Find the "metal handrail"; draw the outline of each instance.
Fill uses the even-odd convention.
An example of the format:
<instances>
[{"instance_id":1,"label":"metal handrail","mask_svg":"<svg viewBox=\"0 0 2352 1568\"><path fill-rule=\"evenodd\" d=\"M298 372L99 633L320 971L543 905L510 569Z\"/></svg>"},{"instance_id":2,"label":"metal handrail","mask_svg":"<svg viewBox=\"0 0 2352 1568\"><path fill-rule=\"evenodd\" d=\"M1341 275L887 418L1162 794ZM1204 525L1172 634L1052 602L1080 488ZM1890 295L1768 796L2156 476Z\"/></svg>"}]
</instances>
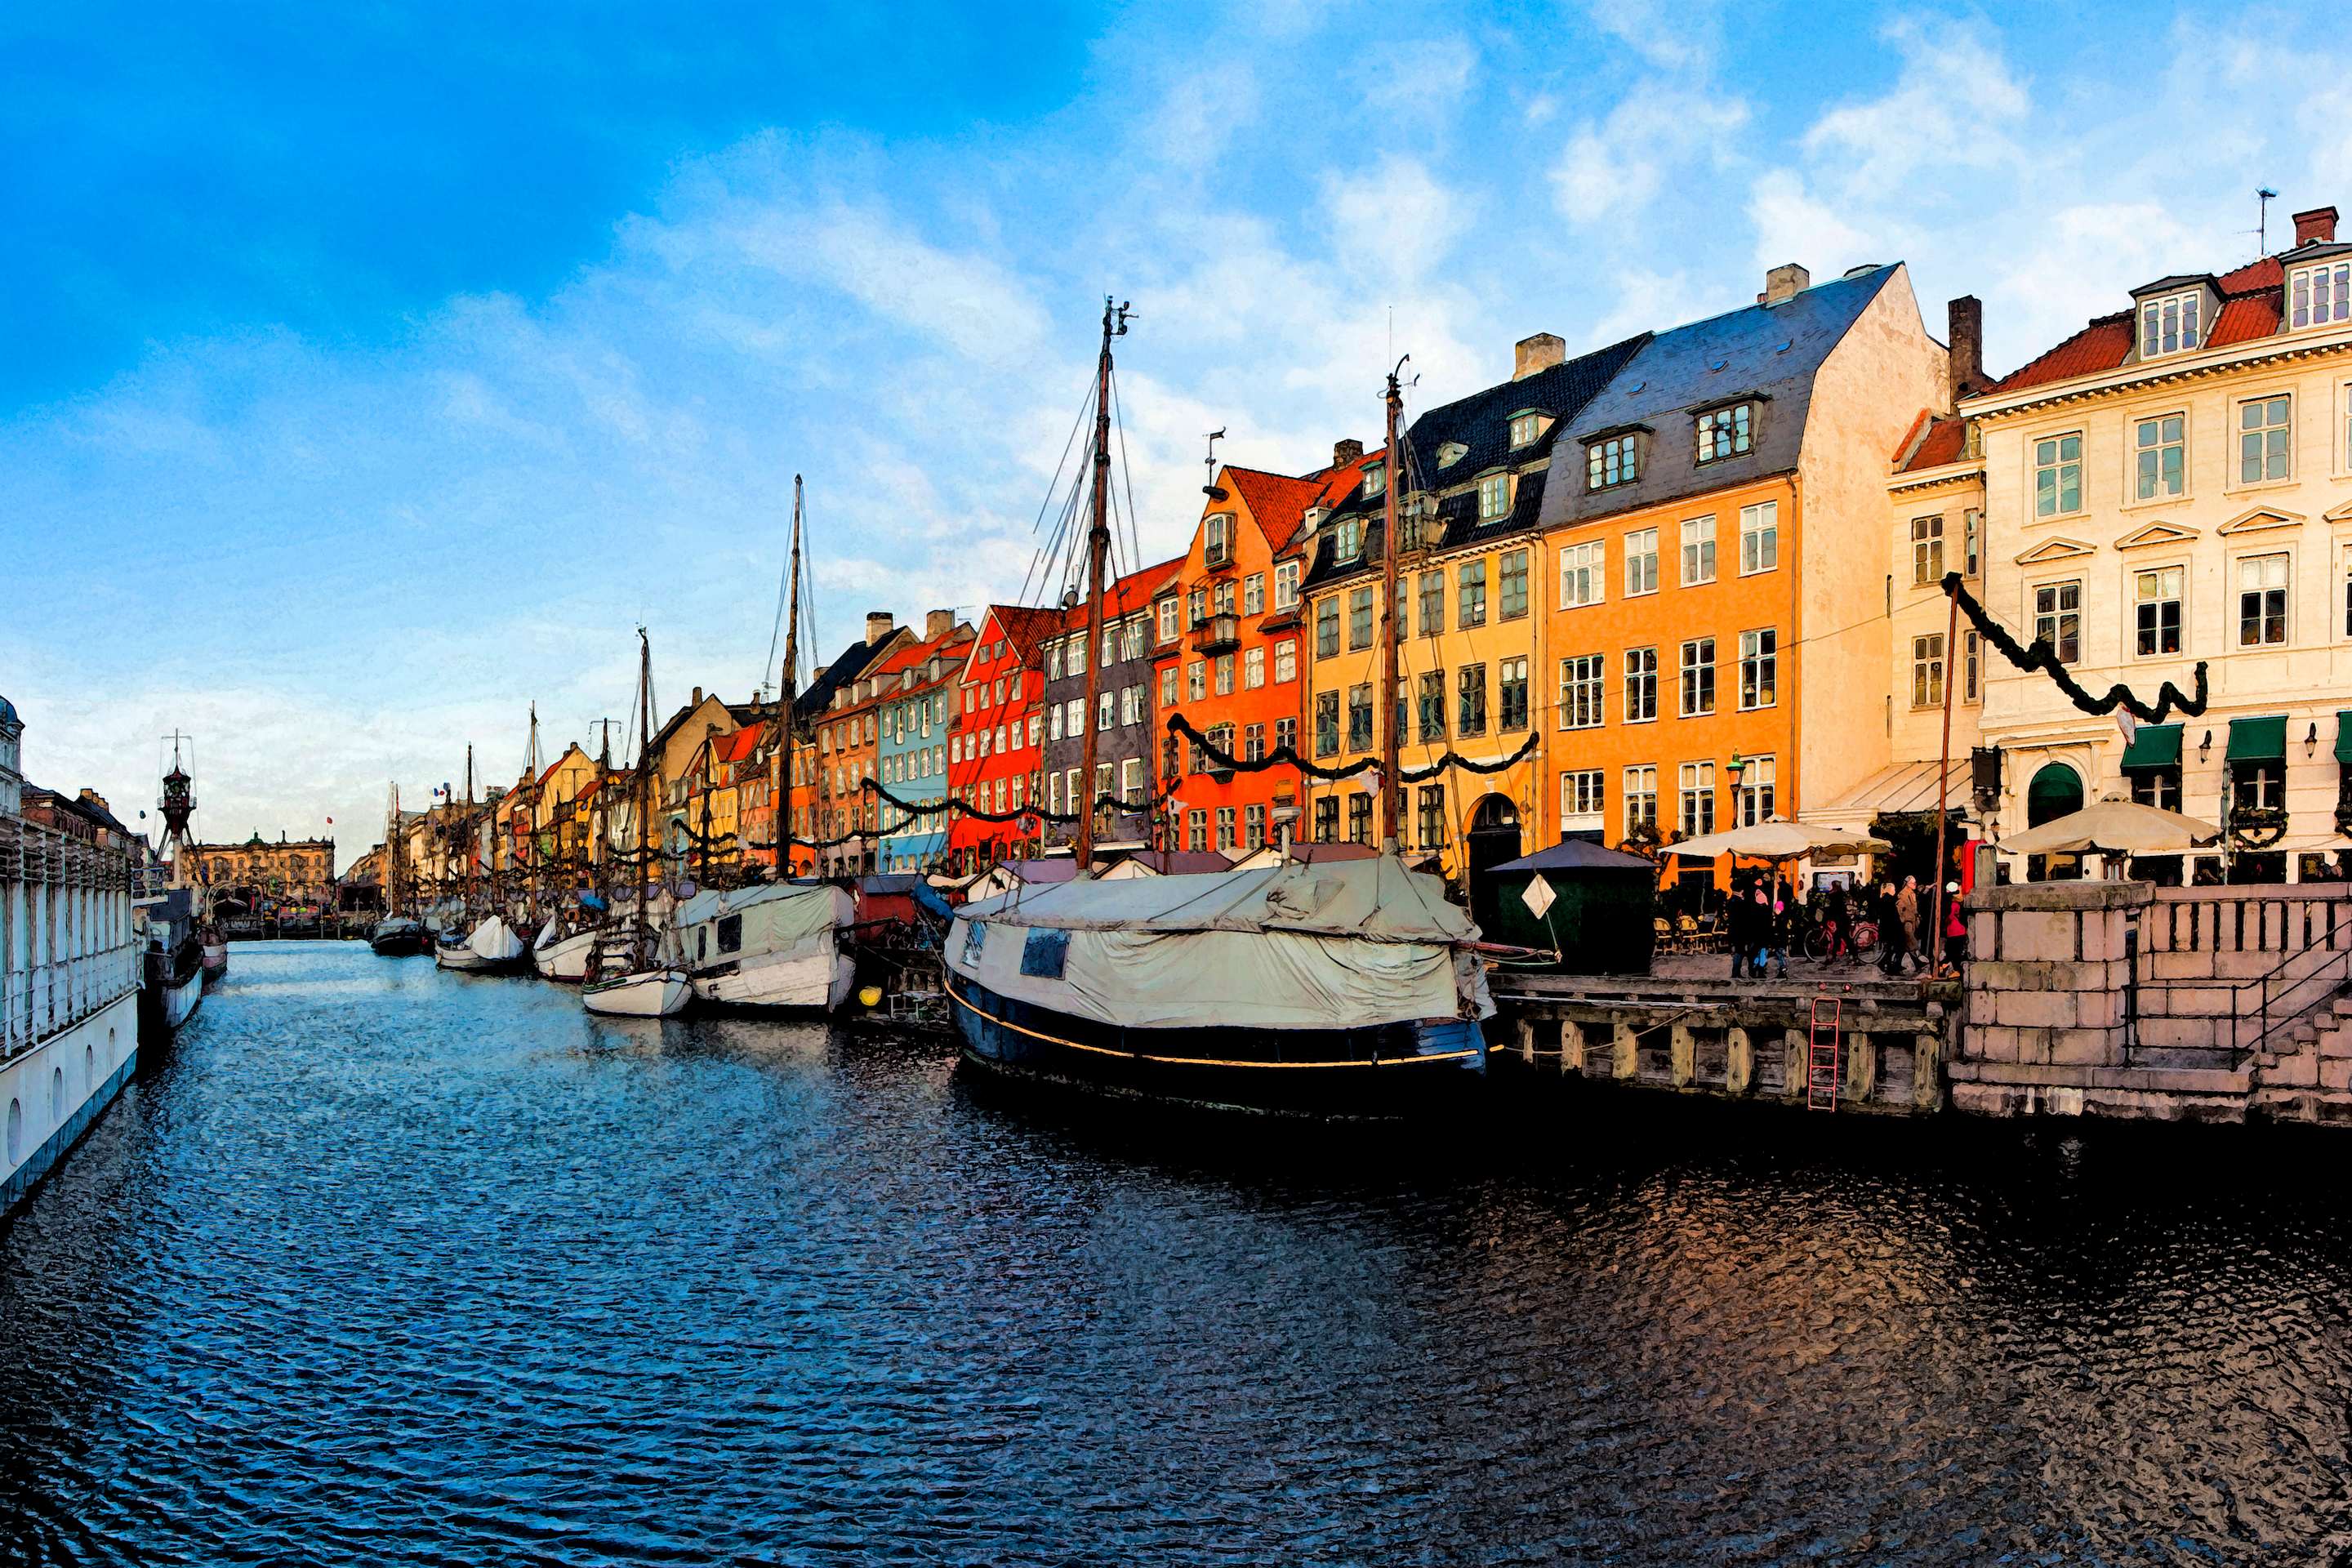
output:
<instances>
[{"instance_id":1,"label":"metal handrail","mask_svg":"<svg viewBox=\"0 0 2352 1568\"><path fill-rule=\"evenodd\" d=\"M2243 1011L2237 999L2248 986L2260 986L2259 1014L2261 1027L2252 1043L2237 1048L2236 1059L2240 1064L2259 1052L2274 1029L2285 1027L2302 1015L2298 1012L2287 1014L2273 1026L2270 1019L2271 1000L2270 983L2291 963L2320 948L2331 951L2333 957L2324 959L2307 974L2289 984L2281 994L2283 998L2326 973L2336 959L2352 958L2352 947L2336 948L2336 938L2352 929L2352 913L2348 913L2328 929L2321 943L2307 945L2284 954L2278 963L2260 976L2231 986L2233 1016L2242 1016Z\"/></svg>"}]
</instances>

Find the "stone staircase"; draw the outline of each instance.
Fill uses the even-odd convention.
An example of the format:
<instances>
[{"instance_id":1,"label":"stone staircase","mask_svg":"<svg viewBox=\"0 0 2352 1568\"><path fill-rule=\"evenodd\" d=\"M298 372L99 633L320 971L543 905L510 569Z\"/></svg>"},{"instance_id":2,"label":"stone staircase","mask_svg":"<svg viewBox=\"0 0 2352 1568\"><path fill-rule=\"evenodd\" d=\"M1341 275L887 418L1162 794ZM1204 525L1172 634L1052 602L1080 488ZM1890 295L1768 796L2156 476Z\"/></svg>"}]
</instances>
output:
<instances>
[{"instance_id":1,"label":"stone staircase","mask_svg":"<svg viewBox=\"0 0 2352 1568\"><path fill-rule=\"evenodd\" d=\"M2352 985L2337 981L2324 997L2282 1026L2277 1025L2252 1058L2253 1102L2264 1114L2280 1119L2352 1122Z\"/></svg>"}]
</instances>

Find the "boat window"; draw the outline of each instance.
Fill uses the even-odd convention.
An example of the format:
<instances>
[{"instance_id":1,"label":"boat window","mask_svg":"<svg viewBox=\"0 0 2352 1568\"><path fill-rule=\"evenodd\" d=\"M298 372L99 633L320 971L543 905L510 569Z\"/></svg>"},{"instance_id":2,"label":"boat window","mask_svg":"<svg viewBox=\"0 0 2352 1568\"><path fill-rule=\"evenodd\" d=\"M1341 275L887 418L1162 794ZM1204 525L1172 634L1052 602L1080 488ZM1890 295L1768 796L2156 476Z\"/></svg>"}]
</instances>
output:
<instances>
[{"instance_id":1,"label":"boat window","mask_svg":"<svg viewBox=\"0 0 2352 1568\"><path fill-rule=\"evenodd\" d=\"M1069 933L1066 930L1046 929L1032 929L1026 934L1020 971L1024 976L1061 978L1064 973Z\"/></svg>"},{"instance_id":2,"label":"boat window","mask_svg":"<svg viewBox=\"0 0 2352 1568\"><path fill-rule=\"evenodd\" d=\"M730 914L721 917L717 923L718 943L720 952L733 952L740 950L742 920L741 914Z\"/></svg>"},{"instance_id":3,"label":"boat window","mask_svg":"<svg viewBox=\"0 0 2352 1568\"><path fill-rule=\"evenodd\" d=\"M967 935L963 949L962 958L967 965L977 965L982 954L986 927L982 922L967 922Z\"/></svg>"}]
</instances>

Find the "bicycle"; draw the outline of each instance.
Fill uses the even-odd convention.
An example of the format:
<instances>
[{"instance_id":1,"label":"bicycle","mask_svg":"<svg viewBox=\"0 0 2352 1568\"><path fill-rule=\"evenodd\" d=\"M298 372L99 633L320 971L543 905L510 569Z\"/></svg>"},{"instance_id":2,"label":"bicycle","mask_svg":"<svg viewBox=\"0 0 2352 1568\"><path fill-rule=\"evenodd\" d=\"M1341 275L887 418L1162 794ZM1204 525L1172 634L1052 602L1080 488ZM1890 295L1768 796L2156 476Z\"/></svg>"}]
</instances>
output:
<instances>
[{"instance_id":1,"label":"bicycle","mask_svg":"<svg viewBox=\"0 0 2352 1568\"><path fill-rule=\"evenodd\" d=\"M1836 922L1830 918L1817 917L1809 923L1802 936L1801 950L1807 958L1818 961L1827 960L1837 951ZM1879 933L1876 922L1867 920L1848 921L1844 942L1846 956L1857 962L1874 950L1878 943Z\"/></svg>"}]
</instances>

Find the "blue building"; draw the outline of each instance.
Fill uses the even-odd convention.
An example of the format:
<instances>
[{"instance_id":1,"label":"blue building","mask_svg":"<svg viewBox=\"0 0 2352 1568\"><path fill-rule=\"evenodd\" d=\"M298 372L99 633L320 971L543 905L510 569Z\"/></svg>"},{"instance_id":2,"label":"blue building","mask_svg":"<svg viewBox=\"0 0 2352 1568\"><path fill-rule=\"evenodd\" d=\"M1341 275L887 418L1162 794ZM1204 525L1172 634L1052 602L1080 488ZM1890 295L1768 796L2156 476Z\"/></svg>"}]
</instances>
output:
<instances>
[{"instance_id":1,"label":"blue building","mask_svg":"<svg viewBox=\"0 0 2352 1568\"><path fill-rule=\"evenodd\" d=\"M950 611L932 611L927 620L925 638L887 657L877 672L879 726L876 773L882 785L901 799L912 802L943 801L947 794L950 725L955 680L975 634L971 626L954 622ZM875 869L884 873L917 872L935 868L945 857L949 826L946 815L908 816L886 803L880 807L880 829Z\"/></svg>"}]
</instances>

